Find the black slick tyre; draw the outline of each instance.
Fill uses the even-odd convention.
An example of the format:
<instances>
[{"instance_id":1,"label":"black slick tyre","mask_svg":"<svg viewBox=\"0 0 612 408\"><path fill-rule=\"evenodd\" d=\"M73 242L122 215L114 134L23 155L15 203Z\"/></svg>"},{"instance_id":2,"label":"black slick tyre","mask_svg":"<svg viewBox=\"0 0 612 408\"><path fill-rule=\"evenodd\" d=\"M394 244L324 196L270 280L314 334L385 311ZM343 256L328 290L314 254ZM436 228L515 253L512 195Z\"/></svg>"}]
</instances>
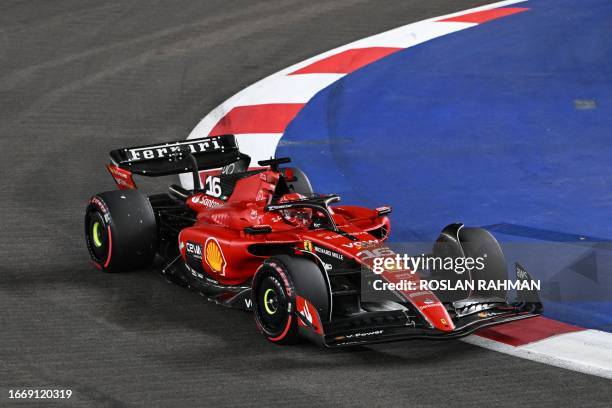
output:
<instances>
[{"instance_id":1,"label":"black slick tyre","mask_svg":"<svg viewBox=\"0 0 612 408\"><path fill-rule=\"evenodd\" d=\"M298 325L297 318L294 312L295 308L295 291L286 266L275 258L270 258L263 263L254 276L252 287L252 297L255 320L258 327L266 339L276 344L295 344L298 340Z\"/></svg>"},{"instance_id":2,"label":"black slick tyre","mask_svg":"<svg viewBox=\"0 0 612 408\"><path fill-rule=\"evenodd\" d=\"M88 251L95 265L100 269L107 272L114 272L145 268L153 262L157 248L157 228L155 215L147 196L138 190L116 190L97 194L90 200L85 213L85 235Z\"/></svg>"}]
</instances>

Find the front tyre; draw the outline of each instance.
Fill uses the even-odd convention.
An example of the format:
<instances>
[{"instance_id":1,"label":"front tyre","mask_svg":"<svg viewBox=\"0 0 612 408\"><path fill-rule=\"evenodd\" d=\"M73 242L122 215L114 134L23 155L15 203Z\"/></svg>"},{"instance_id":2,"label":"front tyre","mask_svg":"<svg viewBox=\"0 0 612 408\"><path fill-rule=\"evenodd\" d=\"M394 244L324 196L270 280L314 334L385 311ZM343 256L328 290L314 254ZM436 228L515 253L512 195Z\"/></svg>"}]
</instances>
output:
<instances>
[{"instance_id":1,"label":"front tyre","mask_svg":"<svg viewBox=\"0 0 612 408\"><path fill-rule=\"evenodd\" d=\"M155 215L147 196L138 190L116 190L97 194L91 199L87 207L85 217L85 234L87 247L94 264L99 268L107 272L114 272L147 267L151 264L155 256L157 248L157 228Z\"/></svg>"},{"instance_id":2,"label":"front tyre","mask_svg":"<svg viewBox=\"0 0 612 408\"><path fill-rule=\"evenodd\" d=\"M256 323L263 334L269 341L279 344L292 344L298 342L298 329L297 318L294 313L295 307L294 296L295 292L285 265L276 259L272 258L263 263L254 276L252 290L254 312Z\"/></svg>"}]
</instances>

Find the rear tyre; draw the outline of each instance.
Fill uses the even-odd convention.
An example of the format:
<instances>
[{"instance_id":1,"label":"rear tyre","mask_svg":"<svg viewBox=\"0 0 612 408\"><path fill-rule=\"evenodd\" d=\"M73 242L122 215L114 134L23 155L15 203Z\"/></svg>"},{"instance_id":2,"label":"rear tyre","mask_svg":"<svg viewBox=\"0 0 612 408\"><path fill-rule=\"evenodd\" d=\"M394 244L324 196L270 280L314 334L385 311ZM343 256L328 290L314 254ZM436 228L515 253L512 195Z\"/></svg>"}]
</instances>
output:
<instances>
[{"instance_id":1,"label":"rear tyre","mask_svg":"<svg viewBox=\"0 0 612 408\"><path fill-rule=\"evenodd\" d=\"M147 196L138 190L117 190L96 194L90 201L85 212L85 234L87 247L94 264L99 268L107 272L115 272L146 267L151 264L155 256L157 248L157 228L155 215Z\"/></svg>"},{"instance_id":2,"label":"rear tyre","mask_svg":"<svg viewBox=\"0 0 612 408\"><path fill-rule=\"evenodd\" d=\"M266 338L270 341L279 344L294 344L299 341L297 318L294 313L295 307L294 295L295 291L288 272L284 264L272 258L264 262L254 276L252 288L253 305L256 324Z\"/></svg>"},{"instance_id":3,"label":"rear tyre","mask_svg":"<svg viewBox=\"0 0 612 408\"><path fill-rule=\"evenodd\" d=\"M294 181L287 183L292 192L301 194L309 198L313 193L313 189L311 184L308 178L304 172L300 169L296 167L292 169L293 175L295 179Z\"/></svg>"}]
</instances>

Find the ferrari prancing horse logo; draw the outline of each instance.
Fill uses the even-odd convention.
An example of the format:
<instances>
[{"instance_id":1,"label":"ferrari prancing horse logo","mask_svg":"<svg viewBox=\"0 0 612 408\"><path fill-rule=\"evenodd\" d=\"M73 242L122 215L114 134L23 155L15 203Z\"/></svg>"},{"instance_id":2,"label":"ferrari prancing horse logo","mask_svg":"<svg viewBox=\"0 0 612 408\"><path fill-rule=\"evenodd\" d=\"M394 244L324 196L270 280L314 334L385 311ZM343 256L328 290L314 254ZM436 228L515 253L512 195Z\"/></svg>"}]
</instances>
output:
<instances>
[{"instance_id":1,"label":"ferrari prancing horse logo","mask_svg":"<svg viewBox=\"0 0 612 408\"><path fill-rule=\"evenodd\" d=\"M309 240L305 240L304 243L304 248L306 251L313 252L313 246L311 241Z\"/></svg>"},{"instance_id":2,"label":"ferrari prancing horse logo","mask_svg":"<svg viewBox=\"0 0 612 408\"><path fill-rule=\"evenodd\" d=\"M208 238L205 244L205 258L206 262L213 272L225 275L226 260L225 259L221 248L218 242L215 238Z\"/></svg>"}]
</instances>

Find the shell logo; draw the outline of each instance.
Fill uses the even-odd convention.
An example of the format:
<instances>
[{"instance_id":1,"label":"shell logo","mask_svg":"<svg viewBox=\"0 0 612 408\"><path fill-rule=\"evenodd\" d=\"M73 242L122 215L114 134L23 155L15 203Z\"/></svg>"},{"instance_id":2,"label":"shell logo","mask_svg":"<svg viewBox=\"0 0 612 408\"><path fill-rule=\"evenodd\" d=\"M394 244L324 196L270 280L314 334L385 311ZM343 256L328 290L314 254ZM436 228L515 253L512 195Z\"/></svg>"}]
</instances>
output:
<instances>
[{"instance_id":1,"label":"shell logo","mask_svg":"<svg viewBox=\"0 0 612 408\"><path fill-rule=\"evenodd\" d=\"M223 275L225 274L226 261L223 254L222 250L218 242L215 238L208 238L205 244L205 258L206 262L209 266L213 272Z\"/></svg>"}]
</instances>

